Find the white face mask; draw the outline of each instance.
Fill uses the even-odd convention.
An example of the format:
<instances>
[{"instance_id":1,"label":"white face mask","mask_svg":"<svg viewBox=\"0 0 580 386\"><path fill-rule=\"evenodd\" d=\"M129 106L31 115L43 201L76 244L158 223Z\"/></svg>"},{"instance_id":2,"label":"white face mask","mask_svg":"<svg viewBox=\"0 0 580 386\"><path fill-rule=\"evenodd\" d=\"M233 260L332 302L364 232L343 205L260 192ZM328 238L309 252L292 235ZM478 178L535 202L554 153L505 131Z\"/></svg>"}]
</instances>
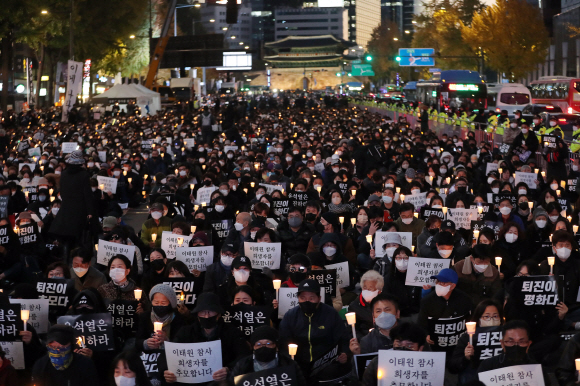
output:
<instances>
[{"instance_id":1,"label":"white face mask","mask_svg":"<svg viewBox=\"0 0 580 386\"><path fill-rule=\"evenodd\" d=\"M395 264L397 269L400 271L406 271L408 267L408 260L404 259L400 259L402 260L395 260Z\"/></svg>"},{"instance_id":2,"label":"white face mask","mask_svg":"<svg viewBox=\"0 0 580 386\"><path fill-rule=\"evenodd\" d=\"M488 177L487 182L489 182L487 183L491 185L495 179L492 177Z\"/></svg>"},{"instance_id":3,"label":"white face mask","mask_svg":"<svg viewBox=\"0 0 580 386\"><path fill-rule=\"evenodd\" d=\"M518 192L519 195L523 195L527 194L527 193L526 189L519 189Z\"/></svg>"},{"instance_id":4,"label":"white face mask","mask_svg":"<svg viewBox=\"0 0 580 386\"><path fill-rule=\"evenodd\" d=\"M412 191L411 189L411 194L414 195L416 195L420 193L420 189L413 189Z\"/></svg>"},{"instance_id":5,"label":"white face mask","mask_svg":"<svg viewBox=\"0 0 580 386\"><path fill-rule=\"evenodd\" d=\"M523 134L527 134L528 133L528 129L521 129L521 131Z\"/></svg>"},{"instance_id":6,"label":"white face mask","mask_svg":"<svg viewBox=\"0 0 580 386\"><path fill-rule=\"evenodd\" d=\"M73 270L78 277L82 277L87 273L88 269L89 268L76 267L78 268L73 268Z\"/></svg>"},{"instance_id":7,"label":"white face mask","mask_svg":"<svg viewBox=\"0 0 580 386\"><path fill-rule=\"evenodd\" d=\"M237 231L242 231L244 229L244 225L240 223L235 222L234 226Z\"/></svg>"},{"instance_id":8,"label":"white face mask","mask_svg":"<svg viewBox=\"0 0 580 386\"><path fill-rule=\"evenodd\" d=\"M116 376L115 379L116 386L135 386L136 384L136 378L130 378L123 376Z\"/></svg>"},{"instance_id":9,"label":"white face mask","mask_svg":"<svg viewBox=\"0 0 580 386\"><path fill-rule=\"evenodd\" d=\"M511 122L510 127L513 129L517 128L517 123L512 123Z\"/></svg>"},{"instance_id":10,"label":"white face mask","mask_svg":"<svg viewBox=\"0 0 580 386\"><path fill-rule=\"evenodd\" d=\"M432 208L435 209L441 209L442 207L442 205L432 205Z\"/></svg>"},{"instance_id":11,"label":"white face mask","mask_svg":"<svg viewBox=\"0 0 580 386\"><path fill-rule=\"evenodd\" d=\"M259 193L257 194L256 195L256 199L259 200L260 200L260 198L264 195L260 193Z\"/></svg>"},{"instance_id":12,"label":"white face mask","mask_svg":"<svg viewBox=\"0 0 580 386\"><path fill-rule=\"evenodd\" d=\"M335 205L339 205L341 202L341 198L337 197L333 198L332 199L332 203Z\"/></svg>"},{"instance_id":13,"label":"white face mask","mask_svg":"<svg viewBox=\"0 0 580 386\"><path fill-rule=\"evenodd\" d=\"M437 296L443 297L447 295L448 294L450 290L450 286L443 286L439 284L437 284L435 288Z\"/></svg>"},{"instance_id":14,"label":"white face mask","mask_svg":"<svg viewBox=\"0 0 580 386\"><path fill-rule=\"evenodd\" d=\"M155 212L151 212L151 217L156 220L160 219L162 217L162 213L158 211L153 211Z\"/></svg>"},{"instance_id":15,"label":"white face mask","mask_svg":"<svg viewBox=\"0 0 580 386\"><path fill-rule=\"evenodd\" d=\"M574 171L578 171L578 165L572 165L572 170Z\"/></svg>"},{"instance_id":16,"label":"white face mask","mask_svg":"<svg viewBox=\"0 0 580 386\"><path fill-rule=\"evenodd\" d=\"M369 303L378 295L379 291L377 289L376 291L362 290L361 294L362 294L363 299L368 303Z\"/></svg>"},{"instance_id":17,"label":"white face mask","mask_svg":"<svg viewBox=\"0 0 580 386\"><path fill-rule=\"evenodd\" d=\"M538 228L543 229L546 225L547 221L545 220L536 220L535 222Z\"/></svg>"},{"instance_id":18,"label":"white face mask","mask_svg":"<svg viewBox=\"0 0 580 386\"><path fill-rule=\"evenodd\" d=\"M552 122L549 123L551 127L555 127L557 124L557 122L550 121Z\"/></svg>"},{"instance_id":19,"label":"white face mask","mask_svg":"<svg viewBox=\"0 0 580 386\"><path fill-rule=\"evenodd\" d=\"M449 258L453 250L443 250L439 249L438 251L439 255L443 258Z\"/></svg>"},{"instance_id":20,"label":"white face mask","mask_svg":"<svg viewBox=\"0 0 580 386\"><path fill-rule=\"evenodd\" d=\"M485 321L487 320L480 319L480 325L481 327L485 327L500 326L500 321L498 320L491 320Z\"/></svg>"},{"instance_id":21,"label":"white face mask","mask_svg":"<svg viewBox=\"0 0 580 386\"><path fill-rule=\"evenodd\" d=\"M55 208L51 208L51 211L54 216L56 216L59 211L60 208L56 207Z\"/></svg>"},{"instance_id":22,"label":"white face mask","mask_svg":"<svg viewBox=\"0 0 580 386\"><path fill-rule=\"evenodd\" d=\"M534 119L533 121L534 125L538 125L540 122L540 120L538 119Z\"/></svg>"},{"instance_id":23,"label":"white face mask","mask_svg":"<svg viewBox=\"0 0 580 386\"><path fill-rule=\"evenodd\" d=\"M413 222L413 218L404 218L406 219L401 219L404 224L409 225Z\"/></svg>"},{"instance_id":24,"label":"white face mask","mask_svg":"<svg viewBox=\"0 0 580 386\"><path fill-rule=\"evenodd\" d=\"M503 215L509 215L511 213L512 209L513 208L508 207L504 207L506 206L500 208L500 213Z\"/></svg>"},{"instance_id":25,"label":"white face mask","mask_svg":"<svg viewBox=\"0 0 580 386\"><path fill-rule=\"evenodd\" d=\"M385 186L385 187L389 188L393 188L395 187L394 184L390 183L386 183Z\"/></svg>"},{"instance_id":26,"label":"white face mask","mask_svg":"<svg viewBox=\"0 0 580 386\"><path fill-rule=\"evenodd\" d=\"M478 272L483 272L488 268L489 264L474 264L474 269Z\"/></svg>"},{"instance_id":27,"label":"white face mask","mask_svg":"<svg viewBox=\"0 0 580 386\"><path fill-rule=\"evenodd\" d=\"M286 161L289 162L291 162L293 158L291 157L286 157Z\"/></svg>"},{"instance_id":28,"label":"white face mask","mask_svg":"<svg viewBox=\"0 0 580 386\"><path fill-rule=\"evenodd\" d=\"M367 222L368 220L368 216L366 215L360 215L356 217L358 218L357 219L359 223L363 224Z\"/></svg>"},{"instance_id":29,"label":"white face mask","mask_svg":"<svg viewBox=\"0 0 580 386\"><path fill-rule=\"evenodd\" d=\"M559 258L564 261L568 259L571 253L571 249L570 249L563 247L562 248L556 249L556 253Z\"/></svg>"},{"instance_id":30,"label":"white face mask","mask_svg":"<svg viewBox=\"0 0 580 386\"><path fill-rule=\"evenodd\" d=\"M505 236L506 242L511 243L513 243L518 239L518 235L510 233L506 233Z\"/></svg>"},{"instance_id":31,"label":"white face mask","mask_svg":"<svg viewBox=\"0 0 580 386\"><path fill-rule=\"evenodd\" d=\"M227 196L229 192L229 190L225 190L223 189L218 191L220 191L220 192L223 196Z\"/></svg>"},{"instance_id":32,"label":"white face mask","mask_svg":"<svg viewBox=\"0 0 580 386\"><path fill-rule=\"evenodd\" d=\"M390 260L393 256L394 252L397 248L398 247L387 247L385 251L386 251L386 253Z\"/></svg>"},{"instance_id":33,"label":"white face mask","mask_svg":"<svg viewBox=\"0 0 580 386\"><path fill-rule=\"evenodd\" d=\"M382 199L384 203L388 204L392 202L393 198L394 197L388 196L382 196Z\"/></svg>"},{"instance_id":34,"label":"white face mask","mask_svg":"<svg viewBox=\"0 0 580 386\"><path fill-rule=\"evenodd\" d=\"M220 213L224 211L225 207L224 205L215 205L215 210L219 213Z\"/></svg>"},{"instance_id":35,"label":"white face mask","mask_svg":"<svg viewBox=\"0 0 580 386\"><path fill-rule=\"evenodd\" d=\"M327 257L333 256L335 255L337 250L333 247L325 247L323 248L323 252Z\"/></svg>"},{"instance_id":36,"label":"white face mask","mask_svg":"<svg viewBox=\"0 0 580 386\"><path fill-rule=\"evenodd\" d=\"M230 256L225 255L221 255L220 260L222 264L229 267L229 265L230 267L234 258Z\"/></svg>"},{"instance_id":37,"label":"white face mask","mask_svg":"<svg viewBox=\"0 0 580 386\"><path fill-rule=\"evenodd\" d=\"M499 192L499 188L493 188L491 189L494 194L498 194Z\"/></svg>"},{"instance_id":38,"label":"white face mask","mask_svg":"<svg viewBox=\"0 0 580 386\"><path fill-rule=\"evenodd\" d=\"M121 173L120 171L114 171L113 174L115 177L119 177Z\"/></svg>"},{"instance_id":39,"label":"white face mask","mask_svg":"<svg viewBox=\"0 0 580 386\"><path fill-rule=\"evenodd\" d=\"M246 270L235 270L234 272L233 270L233 275L236 281L244 283L247 282L250 275L250 272Z\"/></svg>"},{"instance_id":40,"label":"white face mask","mask_svg":"<svg viewBox=\"0 0 580 386\"><path fill-rule=\"evenodd\" d=\"M447 169L445 168L440 168L440 173L443 174L447 173Z\"/></svg>"},{"instance_id":41,"label":"white face mask","mask_svg":"<svg viewBox=\"0 0 580 386\"><path fill-rule=\"evenodd\" d=\"M552 183L554 184L550 184L550 188L553 190L557 190L558 188L558 184Z\"/></svg>"},{"instance_id":42,"label":"white face mask","mask_svg":"<svg viewBox=\"0 0 580 386\"><path fill-rule=\"evenodd\" d=\"M91 187L91 189L94 193L97 189L97 187Z\"/></svg>"},{"instance_id":43,"label":"white face mask","mask_svg":"<svg viewBox=\"0 0 580 386\"><path fill-rule=\"evenodd\" d=\"M554 223L558 220L559 216L549 216L550 221L553 223Z\"/></svg>"},{"instance_id":44,"label":"white face mask","mask_svg":"<svg viewBox=\"0 0 580 386\"><path fill-rule=\"evenodd\" d=\"M255 232L250 232L251 238L251 239L255 240L255 239L257 232L257 231Z\"/></svg>"},{"instance_id":45,"label":"white face mask","mask_svg":"<svg viewBox=\"0 0 580 386\"><path fill-rule=\"evenodd\" d=\"M125 277L126 273L125 275L126 270L122 268L114 268L110 270L109 275L113 281L118 283L122 281Z\"/></svg>"}]
</instances>

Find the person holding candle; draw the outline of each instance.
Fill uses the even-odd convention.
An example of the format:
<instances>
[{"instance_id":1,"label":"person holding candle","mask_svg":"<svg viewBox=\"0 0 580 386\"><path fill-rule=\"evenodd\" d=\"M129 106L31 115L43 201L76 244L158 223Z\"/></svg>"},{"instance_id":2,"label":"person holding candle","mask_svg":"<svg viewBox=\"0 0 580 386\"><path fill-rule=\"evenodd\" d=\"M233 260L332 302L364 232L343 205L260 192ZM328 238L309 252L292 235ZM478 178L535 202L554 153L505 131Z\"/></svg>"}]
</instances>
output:
<instances>
[{"instance_id":1,"label":"person holding candle","mask_svg":"<svg viewBox=\"0 0 580 386\"><path fill-rule=\"evenodd\" d=\"M231 266L233 261L239 254L239 244L236 240L232 242L225 242L221 248L220 261L213 263L207 267L204 281L203 292L212 292L217 293L219 286L224 282L231 272Z\"/></svg>"},{"instance_id":2,"label":"person holding candle","mask_svg":"<svg viewBox=\"0 0 580 386\"><path fill-rule=\"evenodd\" d=\"M300 367L288 354L280 351L279 342L279 332L270 326L261 326L252 333L250 339L250 343L253 349L253 353L237 361L227 378L232 385L236 376L237 376L279 367L291 366L294 370L296 377L295 379L298 385L308 385Z\"/></svg>"},{"instance_id":3,"label":"person holding candle","mask_svg":"<svg viewBox=\"0 0 580 386\"><path fill-rule=\"evenodd\" d=\"M494 258L492 246L481 244L477 244L471 250L471 252L465 259L458 262L453 267L457 273L458 277L458 281L457 288L468 294L471 298L473 304L477 304L486 299L492 298L501 290L502 285L497 268L491 264L491 260Z\"/></svg>"},{"instance_id":4,"label":"person holding candle","mask_svg":"<svg viewBox=\"0 0 580 386\"><path fill-rule=\"evenodd\" d=\"M150 291L152 287L162 282L165 275L166 266L168 261L164 250L160 248L155 248L150 251L149 257L149 265L145 271L140 283L143 290L146 294Z\"/></svg>"},{"instance_id":5,"label":"person holding candle","mask_svg":"<svg viewBox=\"0 0 580 386\"><path fill-rule=\"evenodd\" d=\"M359 341L356 337L350 340L349 348L353 355L365 354L369 353L378 352L378 350L387 350L393 347L393 343L390 334L391 329L397 325L397 321L400 316L399 304L397 299L391 295L386 293L382 293L373 298L370 304L370 308L372 312L372 325L365 328L372 327L368 333ZM357 317L357 324L359 322Z\"/></svg>"},{"instance_id":6,"label":"person holding candle","mask_svg":"<svg viewBox=\"0 0 580 386\"><path fill-rule=\"evenodd\" d=\"M277 229L280 240L282 244L283 258L288 258L298 253L302 254L306 253L308 246L310 240L316 231L313 225L305 221L302 210L298 207L292 205L288 210L286 221L281 221L279 224Z\"/></svg>"},{"instance_id":7,"label":"person holding candle","mask_svg":"<svg viewBox=\"0 0 580 386\"><path fill-rule=\"evenodd\" d=\"M273 287L269 288L264 288L258 281L256 277L259 274L252 271L252 265L250 259L245 256L239 256L234 258L231 265L231 274L227 276L225 280L218 288L217 293L220 298L221 304L226 306L232 302L234 289L238 286L247 285L254 289L257 295L256 301L258 305L270 304L273 297L272 294Z\"/></svg>"},{"instance_id":8,"label":"person holding candle","mask_svg":"<svg viewBox=\"0 0 580 386\"><path fill-rule=\"evenodd\" d=\"M177 307L177 298L173 288L165 284L157 284L151 290L149 294L149 299L151 302L151 313L142 313L139 318L138 328L135 343L136 348L146 351L162 349L165 341L174 341L178 332L187 322L186 318L179 313L175 311ZM161 331L154 330L154 323L161 323Z\"/></svg>"},{"instance_id":9,"label":"person holding candle","mask_svg":"<svg viewBox=\"0 0 580 386\"><path fill-rule=\"evenodd\" d=\"M413 256L412 252L407 247L401 246L394 251L392 261L386 265L384 270L376 265L374 269L383 275L384 281L384 285L383 292L394 295L399 301L400 310L402 318L411 318L419 312L420 303L422 294L422 288L417 286L409 286L405 285L406 278L409 260L409 257Z\"/></svg>"},{"instance_id":10,"label":"person holding candle","mask_svg":"<svg viewBox=\"0 0 580 386\"><path fill-rule=\"evenodd\" d=\"M130 261L126 256L118 254L111 258L108 263L108 270L111 281L97 288L103 299L114 300L119 299L134 300L134 289L138 288L134 280L130 279L129 275L131 271L131 265Z\"/></svg>"},{"instance_id":11,"label":"person holding candle","mask_svg":"<svg viewBox=\"0 0 580 386\"><path fill-rule=\"evenodd\" d=\"M521 263L526 258L525 253L525 243L526 245L525 235L520 225L514 222L507 222L504 226L500 228L495 245L500 250L500 255L509 257L515 266Z\"/></svg>"},{"instance_id":12,"label":"person holding candle","mask_svg":"<svg viewBox=\"0 0 580 386\"><path fill-rule=\"evenodd\" d=\"M361 233L365 226L369 225L368 208L364 207L360 207L355 211L353 212L353 216L350 223L346 226L345 233L348 237L352 240L354 248L358 251L359 247L359 240Z\"/></svg>"},{"instance_id":13,"label":"person holding candle","mask_svg":"<svg viewBox=\"0 0 580 386\"><path fill-rule=\"evenodd\" d=\"M358 298L351 302L348 308L348 312L354 312L356 315L356 325L357 337L362 337L368 335L369 329L373 327L373 314L371 306L372 300L383 291L384 284L384 280L382 275L376 271L372 270L368 270L360 279L361 293Z\"/></svg>"},{"instance_id":14,"label":"person holding candle","mask_svg":"<svg viewBox=\"0 0 580 386\"><path fill-rule=\"evenodd\" d=\"M150 212L151 217L143 223L141 231L141 239L143 243L151 248L161 248L161 236L163 231L167 231L171 232L171 219L167 217L163 216L164 208L161 203L155 203L151 205ZM156 239L154 242L151 236L152 234L156 234Z\"/></svg>"},{"instance_id":15,"label":"person holding candle","mask_svg":"<svg viewBox=\"0 0 580 386\"><path fill-rule=\"evenodd\" d=\"M417 256L427 256L427 254L431 252L431 247L427 245L427 241L431 241L430 245L434 245L432 237L437 235L441 228L442 224L442 220L439 216L435 214L431 214L427 219L424 227L421 234L417 238ZM431 205L431 208L435 209L441 209L439 208L434 208ZM460 236L459 238L464 241ZM436 199L440 201L440 198ZM455 231L453 228L453 234ZM431 200L433 201L438 202L435 200Z\"/></svg>"}]
</instances>

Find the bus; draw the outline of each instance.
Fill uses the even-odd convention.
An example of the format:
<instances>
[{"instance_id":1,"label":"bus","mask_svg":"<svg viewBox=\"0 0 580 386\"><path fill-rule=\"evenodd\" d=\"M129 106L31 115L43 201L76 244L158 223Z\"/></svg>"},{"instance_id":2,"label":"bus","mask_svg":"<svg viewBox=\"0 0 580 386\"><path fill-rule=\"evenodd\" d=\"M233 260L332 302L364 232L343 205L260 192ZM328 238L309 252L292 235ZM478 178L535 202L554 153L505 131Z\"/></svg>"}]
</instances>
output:
<instances>
[{"instance_id":1,"label":"bus","mask_svg":"<svg viewBox=\"0 0 580 386\"><path fill-rule=\"evenodd\" d=\"M432 79L417 82L416 86L417 90L417 100L435 108L440 112L455 108L460 108L470 110L483 110L487 108L487 88L485 82L476 71L462 70L447 70L434 74Z\"/></svg>"},{"instance_id":2,"label":"bus","mask_svg":"<svg viewBox=\"0 0 580 386\"><path fill-rule=\"evenodd\" d=\"M531 82L529 87L532 98L532 104L550 104L561 107L562 111L569 114L580 113L580 79L576 78L560 76L545 76Z\"/></svg>"},{"instance_id":3,"label":"bus","mask_svg":"<svg viewBox=\"0 0 580 386\"><path fill-rule=\"evenodd\" d=\"M405 98L409 101L414 102L417 100L417 86L416 88L417 82L415 81L411 81L406 84L403 89L403 93Z\"/></svg>"},{"instance_id":4,"label":"bus","mask_svg":"<svg viewBox=\"0 0 580 386\"><path fill-rule=\"evenodd\" d=\"M487 86L487 90L488 96L487 101L488 109L493 112L494 110L498 113L505 109L510 116L517 110L522 110L522 108L531 103L531 95L529 89L521 83L489 83Z\"/></svg>"}]
</instances>

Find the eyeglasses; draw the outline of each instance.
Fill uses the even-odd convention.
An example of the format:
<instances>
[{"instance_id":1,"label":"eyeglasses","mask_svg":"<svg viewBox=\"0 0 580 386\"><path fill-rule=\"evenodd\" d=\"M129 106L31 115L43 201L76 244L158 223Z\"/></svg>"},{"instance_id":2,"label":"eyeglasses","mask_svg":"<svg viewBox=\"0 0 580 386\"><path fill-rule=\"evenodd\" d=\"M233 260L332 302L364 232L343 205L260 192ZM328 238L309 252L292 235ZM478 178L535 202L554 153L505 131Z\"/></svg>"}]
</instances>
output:
<instances>
[{"instance_id":1,"label":"eyeglasses","mask_svg":"<svg viewBox=\"0 0 580 386\"><path fill-rule=\"evenodd\" d=\"M521 347L525 347L528 346L529 342L528 340L521 340L517 342L515 340L511 339L507 340L504 340L504 345L508 347L513 347L511 346L517 345Z\"/></svg>"},{"instance_id":2,"label":"eyeglasses","mask_svg":"<svg viewBox=\"0 0 580 386\"><path fill-rule=\"evenodd\" d=\"M306 272L307 270L307 268L303 267L298 268L292 267L290 267L289 270L289 272L293 273L296 272Z\"/></svg>"},{"instance_id":3,"label":"eyeglasses","mask_svg":"<svg viewBox=\"0 0 580 386\"><path fill-rule=\"evenodd\" d=\"M483 316L482 315L481 320L487 321L491 321L490 320L496 321L500 319L499 316L500 315L494 315L492 316Z\"/></svg>"},{"instance_id":4,"label":"eyeglasses","mask_svg":"<svg viewBox=\"0 0 580 386\"><path fill-rule=\"evenodd\" d=\"M111 238L111 240L118 241L116 240L121 240L121 237L118 235L113 235Z\"/></svg>"},{"instance_id":5,"label":"eyeglasses","mask_svg":"<svg viewBox=\"0 0 580 386\"><path fill-rule=\"evenodd\" d=\"M409 257L407 256L397 256L396 255L395 260L409 260Z\"/></svg>"},{"instance_id":6,"label":"eyeglasses","mask_svg":"<svg viewBox=\"0 0 580 386\"><path fill-rule=\"evenodd\" d=\"M268 342L264 344L259 342L258 342L254 344L254 348L257 349L262 347L273 348L276 346L275 343L271 342Z\"/></svg>"}]
</instances>

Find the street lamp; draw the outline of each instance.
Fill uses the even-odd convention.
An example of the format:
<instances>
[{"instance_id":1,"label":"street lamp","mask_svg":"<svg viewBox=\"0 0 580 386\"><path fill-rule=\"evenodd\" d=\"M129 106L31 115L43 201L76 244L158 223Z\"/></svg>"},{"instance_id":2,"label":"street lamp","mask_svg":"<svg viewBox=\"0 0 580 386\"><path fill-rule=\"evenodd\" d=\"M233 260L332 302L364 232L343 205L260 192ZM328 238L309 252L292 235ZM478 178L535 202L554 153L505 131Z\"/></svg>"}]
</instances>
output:
<instances>
[{"instance_id":1,"label":"street lamp","mask_svg":"<svg viewBox=\"0 0 580 386\"><path fill-rule=\"evenodd\" d=\"M130 37L130 39L134 39L137 37L134 35L130 35L129 39Z\"/></svg>"},{"instance_id":2,"label":"street lamp","mask_svg":"<svg viewBox=\"0 0 580 386\"><path fill-rule=\"evenodd\" d=\"M42 9L41 14L45 15L49 13L48 12L47 10L43 10Z\"/></svg>"},{"instance_id":3,"label":"street lamp","mask_svg":"<svg viewBox=\"0 0 580 386\"><path fill-rule=\"evenodd\" d=\"M74 0L71 0L70 10L69 15L70 19L69 30L69 55L71 60L74 60L74 35L73 20L74 4ZM48 15L48 10L44 9L45 10L41 10L41 15ZM65 13L63 12L55 12L58 13Z\"/></svg>"}]
</instances>

